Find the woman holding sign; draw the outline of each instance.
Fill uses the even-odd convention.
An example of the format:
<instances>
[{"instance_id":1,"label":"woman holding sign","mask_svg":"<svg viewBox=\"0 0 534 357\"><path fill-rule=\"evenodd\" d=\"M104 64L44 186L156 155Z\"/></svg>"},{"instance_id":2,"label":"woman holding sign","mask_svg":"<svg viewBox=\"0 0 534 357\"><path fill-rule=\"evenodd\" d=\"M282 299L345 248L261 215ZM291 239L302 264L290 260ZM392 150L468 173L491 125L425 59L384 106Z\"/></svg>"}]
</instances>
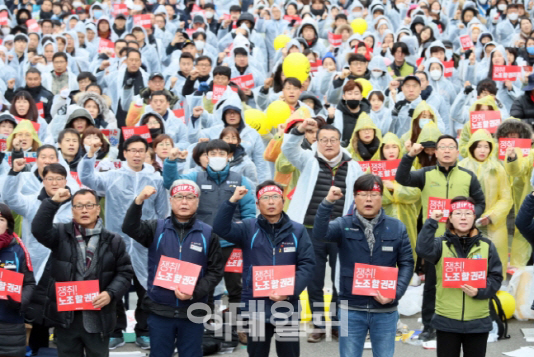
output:
<instances>
[{"instance_id":1,"label":"woman holding sign","mask_svg":"<svg viewBox=\"0 0 534 357\"><path fill-rule=\"evenodd\" d=\"M457 196L451 200L450 216L447 220L445 235L435 238L438 222L444 217L444 211L434 210L426 221L418 237L416 252L427 261L436 265L436 305L432 323L437 333L437 357L459 357L462 349L465 356L476 357L485 357L488 334L492 329L492 322L489 311L489 298L496 293L502 282L502 265L495 245L475 228L475 201L471 198Z\"/></svg>"}]
</instances>

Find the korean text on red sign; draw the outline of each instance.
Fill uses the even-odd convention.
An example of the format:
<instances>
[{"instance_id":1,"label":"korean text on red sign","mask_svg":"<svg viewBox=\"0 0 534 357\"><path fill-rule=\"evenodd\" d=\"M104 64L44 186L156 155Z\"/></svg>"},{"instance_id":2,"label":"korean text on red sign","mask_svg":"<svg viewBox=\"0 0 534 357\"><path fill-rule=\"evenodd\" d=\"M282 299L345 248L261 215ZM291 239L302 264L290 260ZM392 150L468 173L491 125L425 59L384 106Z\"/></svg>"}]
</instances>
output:
<instances>
[{"instance_id":1,"label":"korean text on red sign","mask_svg":"<svg viewBox=\"0 0 534 357\"><path fill-rule=\"evenodd\" d=\"M470 35L469 35L460 36L460 39L461 45L463 50L468 50L473 47L474 47L474 45L471 39Z\"/></svg>"},{"instance_id":2,"label":"korean text on red sign","mask_svg":"<svg viewBox=\"0 0 534 357\"><path fill-rule=\"evenodd\" d=\"M294 294L295 276L295 265L284 265L282 266L254 266L252 271L253 293L253 297L268 297L273 294L276 294L280 296L290 296Z\"/></svg>"},{"instance_id":3,"label":"korean text on red sign","mask_svg":"<svg viewBox=\"0 0 534 357\"><path fill-rule=\"evenodd\" d=\"M395 176L397 171L398 166L401 160L397 158L397 160L370 161L357 162L360 164L362 171L366 172L369 168L372 174L376 175L380 177L384 180L395 180Z\"/></svg>"},{"instance_id":4,"label":"korean text on red sign","mask_svg":"<svg viewBox=\"0 0 534 357\"><path fill-rule=\"evenodd\" d=\"M336 34L329 32L328 33L328 40L331 45L335 47L340 47L342 43L342 35L340 34Z\"/></svg>"},{"instance_id":5,"label":"korean text on red sign","mask_svg":"<svg viewBox=\"0 0 534 357\"><path fill-rule=\"evenodd\" d=\"M531 139L506 138L499 138L499 159L504 161L506 154L506 149L509 147L520 148L524 157L528 156L530 152L531 146Z\"/></svg>"},{"instance_id":6,"label":"korean text on red sign","mask_svg":"<svg viewBox=\"0 0 534 357\"><path fill-rule=\"evenodd\" d=\"M167 289L175 291L177 289L182 293L192 295L197 282L202 267L198 265L162 255L158 267L154 280L154 285Z\"/></svg>"},{"instance_id":7,"label":"korean text on red sign","mask_svg":"<svg viewBox=\"0 0 534 357\"><path fill-rule=\"evenodd\" d=\"M448 78L452 77L454 69L454 60L449 60L451 61L443 61L442 63L444 67L444 77Z\"/></svg>"},{"instance_id":8,"label":"korean text on red sign","mask_svg":"<svg viewBox=\"0 0 534 357\"><path fill-rule=\"evenodd\" d=\"M487 259L474 259L452 258L444 258L443 261L442 284L444 288L461 288L462 285L466 284L476 288L486 288L487 268Z\"/></svg>"},{"instance_id":9,"label":"korean text on red sign","mask_svg":"<svg viewBox=\"0 0 534 357\"><path fill-rule=\"evenodd\" d=\"M227 272L238 273L242 273L243 267L243 259L242 250L240 249L235 248L232 252L226 263L224 271Z\"/></svg>"},{"instance_id":10,"label":"korean text on red sign","mask_svg":"<svg viewBox=\"0 0 534 357\"><path fill-rule=\"evenodd\" d=\"M21 302L21 297L24 274L20 273L11 271L11 270L0 268L0 300L6 300L10 297L17 302Z\"/></svg>"},{"instance_id":11,"label":"korean text on red sign","mask_svg":"<svg viewBox=\"0 0 534 357\"><path fill-rule=\"evenodd\" d=\"M509 80L513 81L517 79L521 74L521 66L505 65L494 65L493 68L492 79L495 81L504 81Z\"/></svg>"},{"instance_id":12,"label":"korean text on red sign","mask_svg":"<svg viewBox=\"0 0 534 357\"><path fill-rule=\"evenodd\" d=\"M124 135L124 140L126 140L132 136L137 135L142 137L147 140L148 144L152 142L151 134L147 125L141 125L143 126L131 127L122 127L123 137Z\"/></svg>"},{"instance_id":13,"label":"korean text on red sign","mask_svg":"<svg viewBox=\"0 0 534 357\"><path fill-rule=\"evenodd\" d=\"M477 130L482 129L486 129L491 133L495 133L497 128L501 123L501 118L500 111L477 111L473 112L470 112L470 119L471 133L473 133Z\"/></svg>"},{"instance_id":14,"label":"korean text on red sign","mask_svg":"<svg viewBox=\"0 0 534 357\"><path fill-rule=\"evenodd\" d=\"M443 213L443 217L438 221L443 223L446 222L449 216L450 212L450 205L451 199L446 199L434 197L429 197L428 206L428 213L427 218L430 218L431 215L434 210L441 210Z\"/></svg>"},{"instance_id":15,"label":"korean text on red sign","mask_svg":"<svg viewBox=\"0 0 534 357\"><path fill-rule=\"evenodd\" d=\"M355 263L352 295L377 296L379 291L381 295L387 298L395 299L398 274L398 268L369 265L365 264Z\"/></svg>"},{"instance_id":16,"label":"korean text on red sign","mask_svg":"<svg viewBox=\"0 0 534 357\"><path fill-rule=\"evenodd\" d=\"M142 15L134 15L133 19L134 21L134 26L140 26L146 29L150 28L151 26L151 15L149 14L144 14Z\"/></svg>"},{"instance_id":17,"label":"korean text on red sign","mask_svg":"<svg viewBox=\"0 0 534 357\"><path fill-rule=\"evenodd\" d=\"M91 310L100 310L100 308L95 308L92 302L99 294L99 284L98 280L90 280L86 281L56 282L56 291L57 307L59 312L66 311Z\"/></svg>"},{"instance_id":18,"label":"korean text on red sign","mask_svg":"<svg viewBox=\"0 0 534 357\"><path fill-rule=\"evenodd\" d=\"M254 80L253 75L252 73L237 77L231 79L231 81L235 83L239 88L244 89L250 89L254 88Z\"/></svg>"}]
</instances>

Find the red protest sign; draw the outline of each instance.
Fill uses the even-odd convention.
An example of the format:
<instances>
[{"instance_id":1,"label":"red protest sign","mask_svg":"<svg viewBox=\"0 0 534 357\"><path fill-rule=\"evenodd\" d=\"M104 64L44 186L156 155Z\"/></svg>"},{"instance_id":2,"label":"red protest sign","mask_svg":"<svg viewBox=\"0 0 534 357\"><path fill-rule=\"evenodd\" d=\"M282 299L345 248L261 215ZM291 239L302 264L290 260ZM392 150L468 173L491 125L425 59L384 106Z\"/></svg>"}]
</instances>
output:
<instances>
[{"instance_id":1,"label":"red protest sign","mask_svg":"<svg viewBox=\"0 0 534 357\"><path fill-rule=\"evenodd\" d=\"M201 7L199 5L195 4L194 4L192 8L191 12L198 12L203 11Z\"/></svg>"},{"instance_id":2,"label":"red protest sign","mask_svg":"<svg viewBox=\"0 0 534 357\"><path fill-rule=\"evenodd\" d=\"M9 26L9 22L8 15L7 11L2 10L4 11L0 12L0 26Z\"/></svg>"},{"instance_id":3,"label":"red protest sign","mask_svg":"<svg viewBox=\"0 0 534 357\"><path fill-rule=\"evenodd\" d=\"M215 85L214 83L213 87L212 96L212 103L215 104L216 104L224 93L227 87L228 86L219 85Z\"/></svg>"},{"instance_id":4,"label":"red protest sign","mask_svg":"<svg viewBox=\"0 0 534 357\"><path fill-rule=\"evenodd\" d=\"M446 222L449 216L450 212L450 205L451 199L440 198L434 197L429 197L428 206L428 213L427 218L430 218L431 214L434 210L440 210L443 212L443 216L440 220L441 223Z\"/></svg>"},{"instance_id":5,"label":"red protest sign","mask_svg":"<svg viewBox=\"0 0 534 357\"><path fill-rule=\"evenodd\" d=\"M310 71L313 72L317 72L320 66L322 66L322 60L319 59L312 63L310 63Z\"/></svg>"},{"instance_id":6,"label":"red protest sign","mask_svg":"<svg viewBox=\"0 0 534 357\"><path fill-rule=\"evenodd\" d=\"M113 16L115 17L120 14L122 14L126 16L127 18L129 15L127 5L128 4L113 4Z\"/></svg>"},{"instance_id":7,"label":"red protest sign","mask_svg":"<svg viewBox=\"0 0 534 357\"><path fill-rule=\"evenodd\" d=\"M115 147L118 146L120 140L120 136L121 130L119 129L100 129L101 133L107 138L111 146Z\"/></svg>"},{"instance_id":8,"label":"red protest sign","mask_svg":"<svg viewBox=\"0 0 534 357\"><path fill-rule=\"evenodd\" d=\"M38 32L40 31L40 27L36 19L30 19L26 21L26 25L28 29L29 32Z\"/></svg>"},{"instance_id":9,"label":"red protest sign","mask_svg":"<svg viewBox=\"0 0 534 357\"><path fill-rule=\"evenodd\" d=\"M70 174L73 179L77 182L80 187L82 186L81 179L80 181L79 176L77 172L75 172L71 171Z\"/></svg>"},{"instance_id":10,"label":"red protest sign","mask_svg":"<svg viewBox=\"0 0 534 357\"><path fill-rule=\"evenodd\" d=\"M40 124L36 122L32 121L31 122L33 126L35 131L38 133L40 128ZM17 121L17 123L20 123L22 119L23 120L29 120L27 119L26 119L15 116L15 118Z\"/></svg>"},{"instance_id":11,"label":"red protest sign","mask_svg":"<svg viewBox=\"0 0 534 357\"><path fill-rule=\"evenodd\" d=\"M148 143L152 143L152 140L149 129L147 125L142 125L144 126L130 127L122 127L123 137L124 135L124 140L126 140L132 136L137 135L142 137L146 139Z\"/></svg>"},{"instance_id":12,"label":"red protest sign","mask_svg":"<svg viewBox=\"0 0 534 357\"><path fill-rule=\"evenodd\" d=\"M358 163L360 166L363 172L366 173L370 170L370 161L359 161Z\"/></svg>"},{"instance_id":13,"label":"red protest sign","mask_svg":"<svg viewBox=\"0 0 534 357\"><path fill-rule=\"evenodd\" d=\"M35 152L24 152L24 157L25 161L27 164L31 163L36 162L37 157L37 153ZM6 153L9 166L12 166L12 159L11 152L7 152L9 153Z\"/></svg>"},{"instance_id":14,"label":"red protest sign","mask_svg":"<svg viewBox=\"0 0 534 357\"><path fill-rule=\"evenodd\" d=\"M38 110L38 113L41 118L44 118L44 104L42 102L38 102L37 101L36 106Z\"/></svg>"},{"instance_id":15,"label":"red protest sign","mask_svg":"<svg viewBox=\"0 0 534 357\"><path fill-rule=\"evenodd\" d=\"M114 46L114 42L103 38L101 38L99 42L98 53L104 53L109 54L112 56L110 57L115 57Z\"/></svg>"},{"instance_id":16,"label":"red protest sign","mask_svg":"<svg viewBox=\"0 0 534 357\"><path fill-rule=\"evenodd\" d=\"M294 19L296 24L300 24L302 21L302 19L297 15L285 15L283 19L289 22L293 21Z\"/></svg>"},{"instance_id":17,"label":"red protest sign","mask_svg":"<svg viewBox=\"0 0 534 357\"><path fill-rule=\"evenodd\" d=\"M0 139L0 152L5 152L7 150L7 146L6 139Z\"/></svg>"},{"instance_id":18,"label":"red protest sign","mask_svg":"<svg viewBox=\"0 0 534 357\"><path fill-rule=\"evenodd\" d=\"M499 159L504 161L506 154L506 149L509 147L520 148L522 152L524 157L528 156L530 152L531 146L531 139L506 138L499 138Z\"/></svg>"},{"instance_id":19,"label":"red protest sign","mask_svg":"<svg viewBox=\"0 0 534 357\"><path fill-rule=\"evenodd\" d=\"M465 35L459 37L462 48L464 51L467 50L468 50L475 46L474 45L469 35Z\"/></svg>"},{"instance_id":20,"label":"red protest sign","mask_svg":"<svg viewBox=\"0 0 534 357\"><path fill-rule=\"evenodd\" d=\"M476 288L486 288L487 259L474 259L452 258L443 258L442 286L445 288L461 288L462 285L466 284Z\"/></svg>"},{"instance_id":21,"label":"red protest sign","mask_svg":"<svg viewBox=\"0 0 534 357\"><path fill-rule=\"evenodd\" d=\"M290 296L294 294L295 272L295 265L282 265L280 266L253 266L253 297L268 297L272 294L276 294L280 296Z\"/></svg>"},{"instance_id":22,"label":"red protest sign","mask_svg":"<svg viewBox=\"0 0 534 357\"><path fill-rule=\"evenodd\" d=\"M202 267L198 265L162 255L158 267L154 280L154 285L167 289L175 291L176 289L185 294L192 295L198 279Z\"/></svg>"},{"instance_id":23,"label":"red protest sign","mask_svg":"<svg viewBox=\"0 0 534 357\"><path fill-rule=\"evenodd\" d=\"M151 21L151 15L149 14L143 14L141 15L135 15L133 16L134 26L140 26L146 29L150 28L152 26Z\"/></svg>"},{"instance_id":24,"label":"red protest sign","mask_svg":"<svg viewBox=\"0 0 534 357\"><path fill-rule=\"evenodd\" d=\"M173 113L177 119L181 120L184 124L186 124L185 117L185 110L182 108L178 109L173 110Z\"/></svg>"},{"instance_id":25,"label":"red protest sign","mask_svg":"<svg viewBox=\"0 0 534 357\"><path fill-rule=\"evenodd\" d=\"M189 37L190 38L192 38L193 35L196 31L196 29L187 29L185 30Z\"/></svg>"},{"instance_id":26,"label":"red protest sign","mask_svg":"<svg viewBox=\"0 0 534 357\"><path fill-rule=\"evenodd\" d=\"M377 296L379 291L381 295L387 298L395 299L398 274L398 268L369 265L365 264L355 263L352 293L354 295Z\"/></svg>"},{"instance_id":27,"label":"red protest sign","mask_svg":"<svg viewBox=\"0 0 534 357\"><path fill-rule=\"evenodd\" d=\"M500 111L477 111L475 112L470 112L470 119L471 133L473 133L479 129L486 129L491 133L495 133L497 128L501 123L501 118Z\"/></svg>"},{"instance_id":28,"label":"red protest sign","mask_svg":"<svg viewBox=\"0 0 534 357\"><path fill-rule=\"evenodd\" d=\"M521 74L521 70L522 70L520 66L496 65L493 66L493 70L492 79L495 81L504 81L509 80L513 81L517 79Z\"/></svg>"},{"instance_id":29,"label":"red protest sign","mask_svg":"<svg viewBox=\"0 0 534 357\"><path fill-rule=\"evenodd\" d=\"M0 300L6 300L10 297L17 302L21 302L21 296L24 274L16 272L6 269L0 268Z\"/></svg>"},{"instance_id":30,"label":"red protest sign","mask_svg":"<svg viewBox=\"0 0 534 357\"><path fill-rule=\"evenodd\" d=\"M231 20L231 15L227 13L223 13L222 16L223 21L230 20Z\"/></svg>"},{"instance_id":31,"label":"red protest sign","mask_svg":"<svg viewBox=\"0 0 534 357\"><path fill-rule=\"evenodd\" d=\"M232 252L226 263L224 271L226 272L237 273L242 273L243 269L243 259L242 250L240 249L235 248Z\"/></svg>"},{"instance_id":32,"label":"red protest sign","mask_svg":"<svg viewBox=\"0 0 534 357\"><path fill-rule=\"evenodd\" d=\"M337 47L341 46L342 42L342 35L340 34L336 34L329 32L328 33L328 40L331 45L335 47Z\"/></svg>"},{"instance_id":33,"label":"red protest sign","mask_svg":"<svg viewBox=\"0 0 534 357\"><path fill-rule=\"evenodd\" d=\"M533 71L533 67L531 66L523 66L522 68L524 72L528 73L532 73Z\"/></svg>"},{"instance_id":34,"label":"red protest sign","mask_svg":"<svg viewBox=\"0 0 534 357\"><path fill-rule=\"evenodd\" d=\"M420 57L420 58L416 60L416 66L419 67L423 61L424 59L424 57Z\"/></svg>"},{"instance_id":35,"label":"red protest sign","mask_svg":"<svg viewBox=\"0 0 534 357\"><path fill-rule=\"evenodd\" d=\"M454 69L454 60L449 60L451 61L443 61L442 63L444 66L444 77L448 78L451 77L452 77Z\"/></svg>"},{"instance_id":36,"label":"red protest sign","mask_svg":"<svg viewBox=\"0 0 534 357\"><path fill-rule=\"evenodd\" d=\"M371 172L375 175L380 177L384 180L395 180L395 176L397 171L397 169L401 160L398 159L396 160L371 161L370 160L370 164Z\"/></svg>"},{"instance_id":37,"label":"red protest sign","mask_svg":"<svg viewBox=\"0 0 534 357\"><path fill-rule=\"evenodd\" d=\"M59 282L55 282L56 290L57 307L59 312L66 311L93 310L100 310L100 308L95 308L91 302L99 295L99 284L98 280L89 280L87 281L81 281Z\"/></svg>"},{"instance_id":38,"label":"red protest sign","mask_svg":"<svg viewBox=\"0 0 534 357\"><path fill-rule=\"evenodd\" d=\"M253 74L251 73L245 75L233 78L230 80L233 82L241 89L250 89L254 88L254 81Z\"/></svg>"}]
</instances>

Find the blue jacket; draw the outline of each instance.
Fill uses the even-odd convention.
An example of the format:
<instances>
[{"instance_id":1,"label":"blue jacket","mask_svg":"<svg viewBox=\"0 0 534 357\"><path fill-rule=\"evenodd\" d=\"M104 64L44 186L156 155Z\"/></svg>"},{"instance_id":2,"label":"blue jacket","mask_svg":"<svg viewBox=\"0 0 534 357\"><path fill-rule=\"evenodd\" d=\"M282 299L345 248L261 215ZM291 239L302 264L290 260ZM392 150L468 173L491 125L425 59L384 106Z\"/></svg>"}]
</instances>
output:
<instances>
[{"instance_id":1,"label":"blue jacket","mask_svg":"<svg viewBox=\"0 0 534 357\"><path fill-rule=\"evenodd\" d=\"M243 278L242 301L245 305L244 311L248 311L250 301L264 300L266 318L270 317L273 301L268 298L254 298L252 286L252 266L295 265L296 269L294 294L288 298L293 307L293 311L298 311L299 294L305 289L312 277L315 258L311 241L304 226L289 219L284 212L280 221L275 224L271 224L261 215L256 218L232 223L232 217L238 204L225 201L220 207L214 221L213 228L215 233L228 241L240 246L243 252ZM276 308L280 313L283 309Z\"/></svg>"},{"instance_id":2,"label":"blue jacket","mask_svg":"<svg viewBox=\"0 0 534 357\"><path fill-rule=\"evenodd\" d=\"M412 250L405 225L400 221L386 215L383 210L374 230L375 242L373 252L370 252L367 240L364 233L364 227L355 215L347 215L336 219L330 222L330 217L334 206L324 200L319 206L314 223L313 234L313 239L320 241L337 243L339 247L339 277L336 277L336 283L340 304L347 304L351 307L366 309L373 309L390 308L397 305L399 300L404 294L412 277L414 264ZM352 291L355 263L358 263L389 267L399 267L398 275L396 297L392 303L383 305L370 296L352 295Z\"/></svg>"},{"instance_id":3,"label":"blue jacket","mask_svg":"<svg viewBox=\"0 0 534 357\"><path fill-rule=\"evenodd\" d=\"M534 213L534 197L532 194L528 194L525 198L516 217L515 223L517 228L526 240L534 247L534 219L533 221ZM534 300L530 309L534 310Z\"/></svg>"}]
</instances>

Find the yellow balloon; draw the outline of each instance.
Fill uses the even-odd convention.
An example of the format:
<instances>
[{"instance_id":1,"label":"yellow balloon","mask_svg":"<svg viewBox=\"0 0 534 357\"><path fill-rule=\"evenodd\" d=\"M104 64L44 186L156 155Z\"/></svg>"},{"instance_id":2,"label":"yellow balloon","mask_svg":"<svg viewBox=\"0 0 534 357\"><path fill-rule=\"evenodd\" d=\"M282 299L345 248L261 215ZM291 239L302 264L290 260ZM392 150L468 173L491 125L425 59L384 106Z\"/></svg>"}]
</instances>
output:
<instances>
[{"instance_id":1,"label":"yellow balloon","mask_svg":"<svg viewBox=\"0 0 534 357\"><path fill-rule=\"evenodd\" d=\"M351 26L354 32L356 33L363 34L367 29L367 22L362 18L359 18L355 19L351 22Z\"/></svg>"},{"instance_id":2,"label":"yellow balloon","mask_svg":"<svg viewBox=\"0 0 534 357\"><path fill-rule=\"evenodd\" d=\"M509 293L505 291L498 291L496 294L497 298L498 297L502 307L507 319L508 319L512 318L516 308L516 303L514 297ZM497 307L495 303L494 304L494 305L497 312Z\"/></svg>"},{"instance_id":3,"label":"yellow balloon","mask_svg":"<svg viewBox=\"0 0 534 357\"><path fill-rule=\"evenodd\" d=\"M359 78L354 81L360 83L362 87L362 96L366 99L368 95L373 89L371 82L363 78Z\"/></svg>"},{"instance_id":4,"label":"yellow balloon","mask_svg":"<svg viewBox=\"0 0 534 357\"><path fill-rule=\"evenodd\" d=\"M278 100L271 103L268 107L266 112L267 116L267 120L270 124L271 128L276 127L280 124L285 123L288 118L289 118L291 114L291 110L288 104L280 100Z\"/></svg>"},{"instance_id":5,"label":"yellow balloon","mask_svg":"<svg viewBox=\"0 0 534 357\"><path fill-rule=\"evenodd\" d=\"M290 37L284 34L281 34L274 39L273 44L275 50L278 50L284 48L286 45L291 39Z\"/></svg>"},{"instance_id":6,"label":"yellow balloon","mask_svg":"<svg viewBox=\"0 0 534 357\"><path fill-rule=\"evenodd\" d=\"M272 126L267 118L267 115L263 112L257 109L249 109L244 112L245 120L246 124L257 131L261 135L265 135L271 130Z\"/></svg>"},{"instance_id":7,"label":"yellow balloon","mask_svg":"<svg viewBox=\"0 0 534 357\"><path fill-rule=\"evenodd\" d=\"M282 68L285 77L287 78L291 77L296 78L302 82L303 82L309 77L310 69L310 63L306 56L301 53L291 53L284 59Z\"/></svg>"}]
</instances>

